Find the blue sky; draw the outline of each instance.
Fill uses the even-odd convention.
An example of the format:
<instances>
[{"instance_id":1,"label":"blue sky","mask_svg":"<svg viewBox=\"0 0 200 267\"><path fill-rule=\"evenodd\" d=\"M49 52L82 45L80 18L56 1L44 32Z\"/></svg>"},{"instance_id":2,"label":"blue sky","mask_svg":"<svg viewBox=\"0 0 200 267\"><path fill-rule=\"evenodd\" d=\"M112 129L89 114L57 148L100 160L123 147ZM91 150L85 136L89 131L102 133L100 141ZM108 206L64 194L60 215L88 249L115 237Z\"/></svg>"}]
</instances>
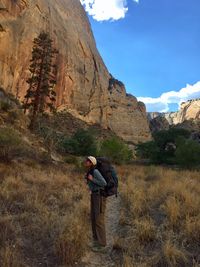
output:
<instances>
[{"instance_id":1,"label":"blue sky","mask_svg":"<svg viewBox=\"0 0 200 267\"><path fill-rule=\"evenodd\" d=\"M129 0L80 0L88 13L98 48L103 59L112 75L124 82L128 93L131 93L146 103L148 111L161 111L176 110L181 102L190 99L200 97L200 0Z\"/></svg>"}]
</instances>

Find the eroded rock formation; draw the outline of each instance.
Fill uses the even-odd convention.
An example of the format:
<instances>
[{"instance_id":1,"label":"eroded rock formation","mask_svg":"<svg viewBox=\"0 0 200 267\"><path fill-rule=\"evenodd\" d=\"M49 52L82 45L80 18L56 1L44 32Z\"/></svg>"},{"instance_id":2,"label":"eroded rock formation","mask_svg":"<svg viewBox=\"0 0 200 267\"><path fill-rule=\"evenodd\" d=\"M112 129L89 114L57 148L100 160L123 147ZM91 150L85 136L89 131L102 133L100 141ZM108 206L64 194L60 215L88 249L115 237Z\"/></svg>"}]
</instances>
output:
<instances>
[{"instance_id":1,"label":"eroded rock formation","mask_svg":"<svg viewBox=\"0 0 200 267\"><path fill-rule=\"evenodd\" d=\"M29 74L28 70L32 47L33 40L42 30L50 32L52 38L56 47L60 51L57 57L58 73L58 80L56 88L57 96L56 104L59 110L67 109L73 115L89 123L99 123L102 127L110 129L129 142L137 142L146 140L150 138L150 133L144 104L137 101L135 97L127 95L123 84L115 79L110 75L97 50L90 24L84 10L81 5L79 0L0 0L0 86L21 100L23 100L27 87L26 81Z\"/></svg>"},{"instance_id":2,"label":"eroded rock formation","mask_svg":"<svg viewBox=\"0 0 200 267\"><path fill-rule=\"evenodd\" d=\"M193 100L189 100L185 102L182 103L180 107L180 110L176 112L161 113L157 112L149 112L147 116L149 121L150 121L158 117L165 117L169 123L171 125L175 125L185 122L183 121L194 120L200 120L200 99L195 99Z\"/></svg>"},{"instance_id":3,"label":"eroded rock formation","mask_svg":"<svg viewBox=\"0 0 200 267\"><path fill-rule=\"evenodd\" d=\"M199 120L200 118L200 99L196 99L194 100L190 100L185 102L181 104L180 110L178 112L168 113L165 114L165 118L167 119L170 124L176 124L181 123L187 120Z\"/></svg>"},{"instance_id":4,"label":"eroded rock formation","mask_svg":"<svg viewBox=\"0 0 200 267\"><path fill-rule=\"evenodd\" d=\"M156 117L151 120L150 121L150 129L152 133L162 130L168 130L170 127L169 123L166 118L162 116L157 116L159 117Z\"/></svg>"}]
</instances>

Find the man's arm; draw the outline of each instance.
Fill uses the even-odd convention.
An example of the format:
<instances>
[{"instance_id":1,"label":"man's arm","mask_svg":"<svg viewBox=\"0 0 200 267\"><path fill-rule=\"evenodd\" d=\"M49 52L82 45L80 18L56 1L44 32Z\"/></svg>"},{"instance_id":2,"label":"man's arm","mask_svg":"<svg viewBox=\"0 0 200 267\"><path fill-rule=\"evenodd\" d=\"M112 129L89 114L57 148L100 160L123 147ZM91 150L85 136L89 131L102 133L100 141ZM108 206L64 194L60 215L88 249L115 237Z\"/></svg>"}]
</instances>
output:
<instances>
[{"instance_id":1,"label":"man's arm","mask_svg":"<svg viewBox=\"0 0 200 267\"><path fill-rule=\"evenodd\" d=\"M92 177L92 175L88 177L89 179L90 180L94 183L100 186L101 187L103 187L107 185L107 184L104 178L101 174L97 169L95 169L93 175Z\"/></svg>"}]
</instances>

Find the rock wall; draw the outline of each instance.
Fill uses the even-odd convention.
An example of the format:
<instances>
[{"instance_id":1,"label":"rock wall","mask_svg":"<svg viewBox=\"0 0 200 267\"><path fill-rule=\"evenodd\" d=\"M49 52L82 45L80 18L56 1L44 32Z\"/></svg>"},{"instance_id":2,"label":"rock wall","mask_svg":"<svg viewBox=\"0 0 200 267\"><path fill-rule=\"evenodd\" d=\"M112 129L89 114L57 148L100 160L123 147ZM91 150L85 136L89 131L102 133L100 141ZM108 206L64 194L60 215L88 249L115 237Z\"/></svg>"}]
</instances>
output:
<instances>
[{"instance_id":1,"label":"rock wall","mask_svg":"<svg viewBox=\"0 0 200 267\"><path fill-rule=\"evenodd\" d=\"M200 118L200 99L196 99L194 100L190 100L181 104L181 106L180 111L173 115L174 119L173 120L175 124L180 123L181 123L186 120L199 120Z\"/></svg>"},{"instance_id":2,"label":"rock wall","mask_svg":"<svg viewBox=\"0 0 200 267\"><path fill-rule=\"evenodd\" d=\"M178 112L167 113L163 114L170 124L174 124L175 125L183 122L189 120L199 120L200 118L200 99L196 99L194 100L190 100L182 103Z\"/></svg>"},{"instance_id":3,"label":"rock wall","mask_svg":"<svg viewBox=\"0 0 200 267\"><path fill-rule=\"evenodd\" d=\"M150 129L152 133L157 132L163 130L168 130L170 127L169 123L165 117L159 116L157 117L156 117L151 120L150 119L149 126L150 124Z\"/></svg>"},{"instance_id":4,"label":"rock wall","mask_svg":"<svg viewBox=\"0 0 200 267\"><path fill-rule=\"evenodd\" d=\"M26 79L30 76L28 71L31 54L33 39L43 30L49 32L59 53L57 57L58 72L57 87L56 85L57 99L56 104L59 110L67 109L73 115L89 123L99 123L102 127L110 129L129 142L147 141L150 137L150 133L144 104L138 102L135 97L127 95L123 84L115 79L110 75L97 50L91 27L85 12L81 5L79 0L0 0L0 86L21 100L23 100L27 87Z\"/></svg>"},{"instance_id":5,"label":"rock wall","mask_svg":"<svg viewBox=\"0 0 200 267\"><path fill-rule=\"evenodd\" d=\"M153 120L154 118L161 117L165 117L169 123L171 125L175 125L185 122L183 121L194 120L200 120L200 99L195 99L193 100L189 100L185 102L182 103L180 107L180 110L176 112L161 113L157 112L152 112L148 113L147 117L149 121Z\"/></svg>"}]
</instances>

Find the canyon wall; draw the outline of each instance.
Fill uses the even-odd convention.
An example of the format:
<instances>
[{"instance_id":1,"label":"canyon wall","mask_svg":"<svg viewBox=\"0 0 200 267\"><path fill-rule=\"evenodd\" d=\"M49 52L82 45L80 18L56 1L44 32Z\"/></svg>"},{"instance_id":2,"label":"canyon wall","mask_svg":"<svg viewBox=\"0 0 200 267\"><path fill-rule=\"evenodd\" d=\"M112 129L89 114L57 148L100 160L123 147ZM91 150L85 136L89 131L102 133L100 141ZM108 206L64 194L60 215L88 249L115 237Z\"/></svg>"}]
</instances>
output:
<instances>
[{"instance_id":1,"label":"canyon wall","mask_svg":"<svg viewBox=\"0 0 200 267\"><path fill-rule=\"evenodd\" d=\"M110 129L129 143L136 143L139 141L145 141L150 139L150 131L146 116L145 105L132 96L126 94L125 85L112 77L106 67L97 49L93 34L86 14L79 0L0 0L0 86L6 91L15 95L18 99L23 100L27 87L26 81L30 74L29 69L33 39L38 36L41 31L49 32L54 42L54 46L60 51L57 57L58 75L56 89L57 96L56 105L59 110L66 110L76 117L82 120L92 124L98 123L104 128Z\"/></svg>"}]
</instances>

